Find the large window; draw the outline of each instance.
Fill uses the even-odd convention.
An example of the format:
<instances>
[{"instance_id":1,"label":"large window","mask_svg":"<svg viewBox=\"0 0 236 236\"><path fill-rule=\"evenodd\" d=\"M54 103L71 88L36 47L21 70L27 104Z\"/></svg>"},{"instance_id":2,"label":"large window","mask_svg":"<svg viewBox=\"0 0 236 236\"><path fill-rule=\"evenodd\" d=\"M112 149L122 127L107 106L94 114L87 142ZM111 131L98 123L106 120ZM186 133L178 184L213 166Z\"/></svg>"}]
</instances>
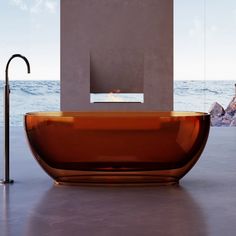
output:
<instances>
[{"instance_id":1,"label":"large window","mask_svg":"<svg viewBox=\"0 0 236 236\"><path fill-rule=\"evenodd\" d=\"M3 123L3 88L5 76L5 67L8 60L13 54L21 54L28 58L31 66L31 74L27 74L26 67L23 61L16 58L11 63L9 69L9 73L11 92L10 100L11 108L11 112L10 121L12 126L23 126L23 114L29 111L60 110L60 86L59 82L60 76L60 0L0 0L0 57L1 61L0 66L0 127Z\"/></svg>"},{"instance_id":2,"label":"large window","mask_svg":"<svg viewBox=\"0 0 236 236\"><path fill-rule=\"evenodd\" d=\"M235 94L235 90L234 85L236 81L236 1L232 0L223 1L207 0L174 0L174 22L175 26L174 37L174 44L175 48L174 55L174 69L175 89L174 93L175 97L175 110L187 110L208 111L213 103L217 102L226 108Z\"/></svg>"}]
</instances>

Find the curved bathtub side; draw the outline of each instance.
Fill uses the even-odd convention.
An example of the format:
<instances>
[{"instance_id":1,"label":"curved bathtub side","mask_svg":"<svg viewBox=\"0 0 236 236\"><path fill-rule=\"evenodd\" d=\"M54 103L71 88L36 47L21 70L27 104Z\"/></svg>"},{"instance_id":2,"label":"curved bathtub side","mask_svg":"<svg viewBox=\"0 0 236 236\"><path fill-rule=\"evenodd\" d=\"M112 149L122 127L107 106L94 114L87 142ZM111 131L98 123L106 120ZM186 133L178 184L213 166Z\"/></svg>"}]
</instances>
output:
<instances>
[{"instance_id":1,"label":"curved bathtub side","mask_svg":"<svg viewBox=\"0 0 236 236\"><path fill-rule=\"evenodd\" d=\"M33 140L33 135L31 135L32 125L32 123L28 121L29 118L26 114L24 117L24 128L27 141L34 158L42 168L45 172L46 173L53 179L55 179L56 176L55 175L56 172L48 165L44 162L42 158L39 154L38 150L35 148Z\"/></svg>"},{"instance_id":2,"label":"curved bathtub side","mask_svg":"<svg viewBox=\"0 0 236 236\"><path fill-rule=\"evenodd\" d=\"M186 175L193 167L199 159L207 143L208 137L209 137L210 127L210 115L208 115L200 118L200 122L201 122L200 126L201 128L196 141L196 148L193 155L192 159L181 168L178 169L178 171L179 179L180 179Z\"/></svg>"}]
</instances>

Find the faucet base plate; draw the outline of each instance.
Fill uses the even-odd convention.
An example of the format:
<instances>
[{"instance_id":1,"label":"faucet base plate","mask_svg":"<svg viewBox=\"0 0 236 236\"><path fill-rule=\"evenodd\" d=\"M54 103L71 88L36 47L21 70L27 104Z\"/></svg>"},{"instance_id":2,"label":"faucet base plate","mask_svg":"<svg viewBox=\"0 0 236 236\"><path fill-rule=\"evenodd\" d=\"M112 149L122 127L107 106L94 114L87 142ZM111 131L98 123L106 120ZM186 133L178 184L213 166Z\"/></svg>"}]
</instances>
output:
<instances>
[{"instance_id":1,"label":"faucet base plate","mask_svg":"<svg viewBox=\"0 0 236 236\"><path fill-rule=\"evenodd\" d=\"M2 180L1 178L0 183L1 184L13 184L14 182L14 180Z\"/></svg>"}]
</instances>

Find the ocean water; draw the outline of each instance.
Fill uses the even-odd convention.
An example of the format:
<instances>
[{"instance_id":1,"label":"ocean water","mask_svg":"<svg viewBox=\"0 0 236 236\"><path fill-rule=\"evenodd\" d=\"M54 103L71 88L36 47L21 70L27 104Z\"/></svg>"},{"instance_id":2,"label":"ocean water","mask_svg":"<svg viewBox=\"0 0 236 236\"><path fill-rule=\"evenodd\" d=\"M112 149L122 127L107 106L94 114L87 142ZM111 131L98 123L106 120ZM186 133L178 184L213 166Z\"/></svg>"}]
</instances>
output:
<instances>
[{"instance_id":1,"label":"ocean water","mask_svg":"<svg viewBox=\"0 0 236 236\"><path fill-rule=\"evenodd\" d=\"M23 126L23 116L26 112L39 111L60 111L60 81L41 81L11 81L10 84L11 91L10 98L10 122L12 126ZM212 103L216 101L226 108L232 98L235 94L235 87L234 85L236 81L231 81L224 80L220 81L174 81L174 110L179 111L208 111ZM3 126L3 81L0 81L0 126ZM145 101L145 93L144 95L144 103ZM125 100L125 94L123 98Z\"/></svg>"},{"instance_id":2,"label":"ocean water","mask_svg":"<svg viewBox=\"0 0 236 236\"><path fill-rule=\"evenodd\" d=\"M10 122L11 126L23 126L23 115L28 112L35 111L60 111L60 81L34 81L28 80L30 81L11 81L10 84ZM1 81L0 88L0 126L4 125L3 124L3 91L4 93L3 86L3 81Z\"/></svg>"}]
</instances>

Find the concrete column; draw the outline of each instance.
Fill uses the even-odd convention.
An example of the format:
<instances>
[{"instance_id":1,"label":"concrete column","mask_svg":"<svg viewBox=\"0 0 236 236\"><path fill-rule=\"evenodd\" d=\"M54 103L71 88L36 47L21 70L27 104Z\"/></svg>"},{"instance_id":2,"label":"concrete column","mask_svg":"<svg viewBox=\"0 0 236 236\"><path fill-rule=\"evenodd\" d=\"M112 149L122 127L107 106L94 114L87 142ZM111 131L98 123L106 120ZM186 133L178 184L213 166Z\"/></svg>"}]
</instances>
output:
<instances>
[{"instance_id":1,"label":"concrete column","mask_svg":"<svg viewBox=\"0 0 236 236\"><path fill-rule=\"evenodd\" d=\"M138 110L142 111L153 110L173 110L173 0L67 0L61 2L61 110L64 111L76 110L80 111L107 110ZM119 89L121 93L144 93L144 103L90 103L90 93L108 93L115 89Z\"/></svg>"}]
</instances>

